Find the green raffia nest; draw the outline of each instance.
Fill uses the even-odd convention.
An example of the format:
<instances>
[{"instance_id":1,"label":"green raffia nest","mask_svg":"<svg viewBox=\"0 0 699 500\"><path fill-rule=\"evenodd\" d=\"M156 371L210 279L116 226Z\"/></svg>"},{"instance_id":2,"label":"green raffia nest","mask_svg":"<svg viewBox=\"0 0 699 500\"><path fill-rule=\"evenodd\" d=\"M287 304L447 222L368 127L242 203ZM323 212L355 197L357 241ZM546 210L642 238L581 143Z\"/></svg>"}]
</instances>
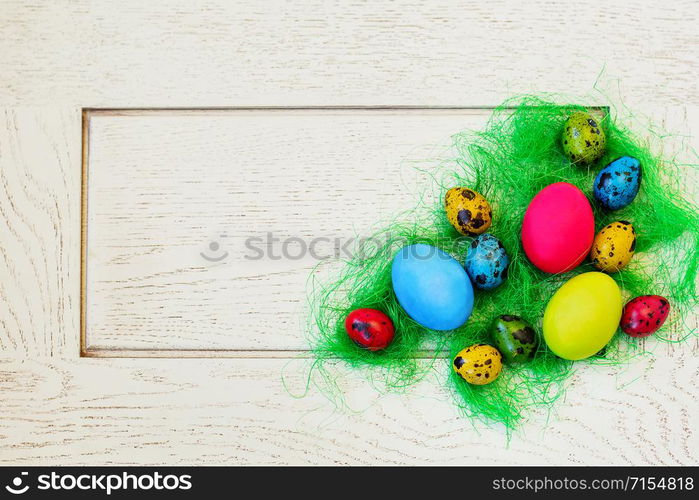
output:
<instances>
[{"instance_id":1,"label":"green raffia nest","mask_svg":"<svg viewBox=\"0 0 699 500\"><path fill-rule=\"evenodd\" d=\"M548 408L563 392L565 380L571 375L574 363L558 358L541 341L535 357L529 364L505 365L499 379L486 386L471 386L451 372L451 359L462 348L477 342L492 343L488 331L495 315L516 314L528 320L539 332L546 302L566 279L594 269L589 261L562 275L550 275L537 270L524 256L519 235L524 213L533 196L547 185L563 180L576 185L588 196L595 213L596 231L615 220L631 220L638 235L636 254L628 266L613 276L628 298L655 293L670 299L672 309L666 325L648 341L653 342L681 342L697 333L683 321L697 304L696 277L699 260L699 220L696 207L683 196L680 184L695 167L657 156L609 113L600 121L608 137L606 155L590 167L573 166L561 151L560 138L564 122L573 110L588 110L578 105L560 105L533 97L519 97L495 109L484 131L463 133L453 136L459 170L441 175L439 203L431 209L420 205L413 213L416 219L408 223L395 223L370 239L372 248L363 248L330 284L311 279L311 315L310 334L316 361L312 377L320 376L324 387L334 387L334 372L324 368L325 361L338 358L374 377L378 374L384 387L394 389L409 387L435 367L447 374L457 403L466 415L488 422L498 422L513 430L529 406L539 405ZM391 286L391 263L397 249L419 241L442 248L463 263L469 239L460 236L447 221L441 202L446 191L455 186L467 186L483 194L493 207L493 223L489 231L502 241L511 259L508 280L494 291L476 290L473 313L464 326L448 333L429 330L410 319L397 302ZM592 184L597 171L611 161L626 154L640 160L644 174L638 196L627 208L610 213L604 212L592 198ZM346 335L343 321L349 312L362 306L384 310L394 321L397 336L384 352L371 352L358 348ZM610 345L584 363L618 364L640 354L639 342L618 331Z\"/></svg>"}]
</instances>

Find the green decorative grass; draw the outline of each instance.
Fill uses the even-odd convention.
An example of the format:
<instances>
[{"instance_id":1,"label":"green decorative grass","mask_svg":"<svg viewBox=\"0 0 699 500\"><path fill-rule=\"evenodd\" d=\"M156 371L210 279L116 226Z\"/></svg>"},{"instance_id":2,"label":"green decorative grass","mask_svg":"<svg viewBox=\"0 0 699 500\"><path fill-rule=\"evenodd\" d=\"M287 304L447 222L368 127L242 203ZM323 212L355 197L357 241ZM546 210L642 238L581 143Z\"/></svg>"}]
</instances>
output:
<instances>
[{"instance_id":1,"label":"green decorative grass","mask_svg":"<svg viewBox=\"0 0 699 500\"><path fill-rule=\"evenodd\" d=\"M417 206L409 222L395 222L371 240L331 283L312 280L310 336L318 363L314 365L326 388L332 386L333 373L325 368L325 361L338 358L376 379L387 389L407 388L435 368L447 375L457 405L470 417L515 428L530 406L538 405L548 409L562 393L575 364L558 358L541 341L535 357L529 364L505 365L500 378L487 386L472 386L452 373L451 360L460 349L477 342L492 343L489 330L495 315L514 314L525 318L539 331L546 303L566 279L594 269L588 259L570 273L555 276L538 271L527 259L521 247L520 232L524 212L534 195L549 184L566 180L582 189L593 206L596 231L615 220L629 220L638 232L636 254L628 266L612 276L624 291L625 299L650 293L666 296L671 301L671 314L663 328L646 342L679 342L697 334L683 321L697 304L696 278L699 261L699 218L696 207L684 195L680 185L689 170L698 168L656 155L649 144L638 139L610 113L595 109L608 138L605 156L589 167L575 166L563 154L560 141L563 124L571 112L586 109L576 105L563 105L533 97L520 97L495 109L484 131L460 132L454 138L456 172L434 171L440 201L435 207ZM493 207L493 222L489 232L501 240L511 259L508 280L494 291L476 290L473 314L463 327L448 333L432 331L413 322L397 303L391 286L390 269L394 254L405 245L421 241L442 248L463 263L470 238L461 237L447 222L441 201L448 188L466 186L483 194ZM626 154L641 161L643 175L640 191L633 203L622 210L606 213L596 204L592 194L593 179L601 167ZM355 346L344 331L344 318L353 308L368 307L384 310L394 321L397 339L383 352L368 352ZM618 331L611 343L598 355L580 363L620 364L639 354L640 342Z\"/></svg>"}]
</instances>

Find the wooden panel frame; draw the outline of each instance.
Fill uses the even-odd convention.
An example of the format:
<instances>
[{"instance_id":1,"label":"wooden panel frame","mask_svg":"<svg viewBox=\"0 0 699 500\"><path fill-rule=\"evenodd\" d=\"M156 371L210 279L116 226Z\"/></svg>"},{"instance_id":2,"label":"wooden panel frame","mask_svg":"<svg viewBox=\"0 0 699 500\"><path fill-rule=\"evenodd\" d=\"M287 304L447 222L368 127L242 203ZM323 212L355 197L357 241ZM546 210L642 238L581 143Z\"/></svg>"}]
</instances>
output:
<instances>
[{"instance_id":1,"label":"wooden panel frame","mask_svg":"<svg viewBox=\"0 0 699 500\"><path fill-rule=\"evenodd\" d=\"M467 111L480 112L495 109L491 106L446 106L379 105L375 106L278 106L186 107L82 108L81 200L80 215L81 224L80 277L80 357L97 358L163 358L167 359L188 358L251 358L272 359L311 358L310 349L222 349L218 348L206 349L160 349L102 348L89 347L87 340L87 277L88 188L90 137L90 120L93 115L108 115L139 116L145 114L181 112L204 113L218 112L259 111L386 111L390 112L411 111ZM603 116L609 113L609 107L604 105L592 105L589 109ZM422 350L415 354L415 358L431 358L435 354L429 350ZM440 357L448 355L444 352Z\"/></svg>"}]
</instances>

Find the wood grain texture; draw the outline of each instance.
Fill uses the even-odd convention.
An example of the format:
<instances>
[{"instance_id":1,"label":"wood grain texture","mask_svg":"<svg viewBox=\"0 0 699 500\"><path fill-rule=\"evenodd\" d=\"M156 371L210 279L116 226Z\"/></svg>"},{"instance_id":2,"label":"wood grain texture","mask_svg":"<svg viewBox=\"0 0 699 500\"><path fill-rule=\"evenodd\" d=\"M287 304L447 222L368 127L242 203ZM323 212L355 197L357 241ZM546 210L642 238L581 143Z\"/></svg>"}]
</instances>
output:
<instances>
[{"instance_id":1,"label":"wood grain texture","mask_svg":"<svg viewBox=\"0 0 699 500\"><path fill-rule=\"evenodd\" d=\"M309 274L326 275L339 269L335 256L346 259L355 239L372 236L369 228L397 216L411 220L416 193L432 185L430 178L447 165L457 169L450 136L464 129L478 130L487 122L489 110L416 109L302 109L266 110L89 112L87 186L86 350L124 349L159 350L299 350L308 348L304 322Z\"/></svg>"},{"instance_id":2,"label":"wood grain texture","mask_svg":"<svg viewBox=\"0 0 699 500\"><path fill-rule=\"evenodd\" d=\"M551 417L537 413L508 443L502 428L475 428L457 414L438 377L403 395L383 395L341 366L336 367L349 408L337 408L314 388L306 398L293 399L279 379L283 372L293 392L303 392L308 360L258 359L79 359L80 195L80 112L82 107L357 105L490 106L517 92L557 92L598 104L622 102L679 135L667 143L669 155L684 140L695 146L699 125L697 75L696 1L682 0L666 4L651 1L556 5L544 1L440 2L224 2L61 1L48 3L0 0L0 68L0 183L0 464L440 463L506 464L697 464L697 343L658 347L655 356L623 368L580 367ZM601 71L599 86L608 100L590 90Z\"/></svg>"},{"instance_id":3,"label":"wood grain texture","mask_svg":"<svg viewBox=\"0 0 699 500\"><path fill-rule=\"evenodd\" d=\"M602 72L605 76L599 85L616 96L617 84L628 105L680 105L699 101L695 0L680 0L669 3L645 0L630 3L622 0L595 3L503 0L480 2L402 0L397 2L333 1L203 1L80 1L34 2L3 0L0 27L4 42L0 57L0 67L5 68L0 104L73 105L103 107L328 104L428 104L495 105L514 93L551 91L583 95L588 93Z\"/></svg>"},{"instance_id":4,"label":"wood grain texture","mask_svg":"<svg viewBox=\"0 0 699 500\"><path fill-rule=\"evenodd\" d=\"M79 319L80 231L80 110L47 109L3 109L0 130L0 179L2 186L0 197L0 348L3 355L29 356L79 353L79 344L75 334Z\"/></svg>"},{"instance_id":5,"label":"wood grain texture","mask_svg":"<svg viewBox=\"0 0 699 500\"><path fill-rule=\"evenodd\" d=\"M381 394L337 365L340 385L349 407L338 409L315 388L303 399L292 398L278 376L284 372L289 389L296 394L303 393L309 361L267 360L96 360L64 361L54 359L0 362L0 388L5 398L0 421L0 463L123 464L405 464L646 464L650 465L697 463L698 440L694 423L699 416L698 392L694 381L699 374L696 358L687 353L669 358L656 357L640 361L627 368L581 367L569 383L568 397L558 404L549 418L540 412L508 442L502 428L473 428L469 421L459 416L444 390L442 376L430 377L407 394Z\"/></svg>"}]
</instances>

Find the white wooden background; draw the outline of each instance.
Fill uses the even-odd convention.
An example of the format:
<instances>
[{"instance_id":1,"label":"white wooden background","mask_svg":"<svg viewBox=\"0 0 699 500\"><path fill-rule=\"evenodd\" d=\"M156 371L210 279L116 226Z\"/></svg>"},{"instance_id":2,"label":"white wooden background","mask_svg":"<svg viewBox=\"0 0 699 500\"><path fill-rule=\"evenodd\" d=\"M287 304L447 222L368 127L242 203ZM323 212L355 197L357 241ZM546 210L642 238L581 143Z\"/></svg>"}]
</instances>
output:
<instances>
[{"instance_id":1,"label":"white wooden background","mask_svg":"<svg viewBox=\"0 0 699 500\"><path fill-rule=\"evenodd\" d=\"M137 357L137 351L120 358L80 357L80 207L82 108L112 108L278 106L493 106L514 93L547 91L625 105L676 132L675 143L699 132L697 2L685 0L663 5L652 1L554 4L547 2L200 2L13 2L0 0L0 108L0 136L0 464L209 464L258 463L691 464L697 462L697 342L665 347L625 368L583 367L572 377L567 395L549 416L538 413L508 442L501 428L475 428L459 416L442 388L441 372L404 395L380 395L357 376L338 367L350 409L338 409L315 390L304 398L292 398L280 380L283 372L290 391L302 393L307 360L281 356L182 359ZM303 305L294 286L285 286L283 274L299 270L278 268L239 276L231 263L215 273L196 256L217 233L246 227L220 207L231 193L242 210L297 207L291 228L308 232L362 230L410 201L420 178L411 168L442 159L449 134L475 125L482 113L410 111L396 118L384 112L328 114L167 113L122 117L108 112L92 116L94 165L89 264L94 266L88 312L88 346L97 350L217 349L284 350L302 348ZM146 283L159 289L139 292L132 281L144 270L175 269L203 280L205 312L185 308L178 326L177 307L185 282L175 279ZM215 189L199 213L190 210L203 194L183 199L188 210L176 211L179 180ZM271 176L259 145L274 138L274 162L289 154L291 167ZM225 297L216 293L241 277L256 280L225 308ZM224 328L238 319L262 318L252 335ZM335 228L329 218L338 206L351 216ZM178 177L162 177L162 168L169 163ZM228 160L242 151L246 155L234 166ZM606 97L590 92L597 80ZM224 140L235 130L242 135L236 142ZM284 328L268 327L275 314ZM125 210L121 225L115 212Z\"/></svg>"}]
</instances>

